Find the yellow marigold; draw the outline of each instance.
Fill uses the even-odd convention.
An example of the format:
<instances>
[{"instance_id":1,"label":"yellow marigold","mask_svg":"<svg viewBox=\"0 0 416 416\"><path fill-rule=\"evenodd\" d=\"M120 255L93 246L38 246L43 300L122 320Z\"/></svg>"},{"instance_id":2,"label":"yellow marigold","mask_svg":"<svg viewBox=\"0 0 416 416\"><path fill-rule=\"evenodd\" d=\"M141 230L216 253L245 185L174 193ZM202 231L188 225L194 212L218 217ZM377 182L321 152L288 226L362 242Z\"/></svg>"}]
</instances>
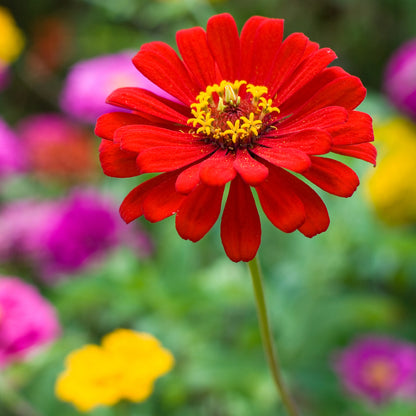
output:
<instances>
[{"instance_id":1,"label":"yellow marigold","mask_svg":"<svg viewBox=\"0 0 416 416\"><path fill-rule=\"evenodd\" d=\"M416 222L416 182L414 178L414 174L416 155L416 125L406 119L397 117L375 128L375 133L379 146L379 153L378 166L367 180L367 189L369 197L380 217L389 224L408 224Z\"/></svg>"},{"instance_id":2,"label":"yellow marigold","mask_svg":"<svg viewBox=\"0 0 416 416\"><path fill-rule=\"evenodd\" d=\"M174 361L172 354L161 346L160 342L150 334L137 332L125 329L119 329L104 337L101 346L93 345L87 345L70 353L66 360L66 369L59 377L56 383L55 391L58 398L71 403L76 406L78 410L86 412L100 405L112 406L122 399L126 399L135 402L143 401L152 394L154 381L172 368Z\"/></svg>"},{"instance_id":3,"label":"yellow marigold","mask_svg":"<svg viewBox=\"0 0 416 416\"><path fill-rule=\"evenodd\" d=\"M23 35L21 31L17 26L15 21L9 10L5 8L0 6L0 60L7 64L13 62L18 56L22 50L24 43L24 39Z\"/></svg>"}]
</instances>

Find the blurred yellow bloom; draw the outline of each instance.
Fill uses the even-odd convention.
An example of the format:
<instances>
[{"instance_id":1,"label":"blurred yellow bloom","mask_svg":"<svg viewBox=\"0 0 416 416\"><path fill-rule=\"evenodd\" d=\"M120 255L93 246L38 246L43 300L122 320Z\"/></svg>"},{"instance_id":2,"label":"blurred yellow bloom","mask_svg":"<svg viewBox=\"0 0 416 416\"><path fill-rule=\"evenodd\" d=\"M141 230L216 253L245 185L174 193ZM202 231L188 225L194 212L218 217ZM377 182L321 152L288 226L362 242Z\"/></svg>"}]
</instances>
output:
<instances>
[{"instance_id":1,"label":"blurred yellow bloom","mask_svg":"<svg viewBox=\"0 0 416 416\"><path fill-rule=\"evenodd\" d=\"M407 119L398 117L375 128L375 134L379 148L378 165L373 174L368 178L367 185L368 195L380 217L389 224L407 224L416 223L416 182L414 178L416 163L416 125Z\"/></svg>"},{"instance_id":2,"label":"blurred yellow bloom","mask_svg":"<svg viewBox=\"0 0 416 416\"><path fill-rule=\"evenodd\" d=\"M23 49L24 42L24 38L22 33L20 29L18 28L14 19L10 12L5 8L0 6L0 60L4 63L8 64L15 60Z\"/></svg>"},{"instance_id":3,"label":"blurred yellow bloom","mask_svg":"<svg viewBox=\"0 0 416 416\"><path fill-rule=\"evenodd\" d=\"M153 390L154 381L160 376L166 373L173 367L174 359L171 353L162 347L159 341L151 335L124 329L119 329L104 337L101 346L93 345L87 345L70 353L66 360L66 369L59 377L56 383L55 391L58 398L71 403L76 406L78 410L86 412L100 405L111 406L124 399L136 402L142 401L149 397Z\"/></svg>"}]
</instances>

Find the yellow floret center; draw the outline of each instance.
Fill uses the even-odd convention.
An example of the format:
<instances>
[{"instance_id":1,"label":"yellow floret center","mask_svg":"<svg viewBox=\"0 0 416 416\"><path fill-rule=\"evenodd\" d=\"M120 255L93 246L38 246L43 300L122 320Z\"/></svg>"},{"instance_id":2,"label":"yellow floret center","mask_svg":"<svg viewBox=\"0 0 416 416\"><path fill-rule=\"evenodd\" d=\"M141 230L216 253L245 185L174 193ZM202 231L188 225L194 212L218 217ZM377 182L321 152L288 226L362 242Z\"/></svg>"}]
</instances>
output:
<instances>
[{"instance_id":1,"label":"yellow floret center","mask_svg":"<svg viewBox=\"0 0 416 416\"><path fill-rule=\"evenodd\" d=\"M248 147L253 145L257 137L267 128L271 125L270 120L281 111L274 106L272 100L267 97L268 91L267 87L249 84L245 81L240 80L233 82L223 81L219 84L210 85L197 96L197 102L191 104L191 110L193 117L188 119L188 123L194 128L193 132L199 135L203 135L206 140L218 143L223 148L233 150L238 147Z\"/></svg>"},{"instance_id":2,"label":"yellow floret center","mask_svg":"<svg viewBox=\"0 0 416 416\"><path fill-rule=\"evenodd\" d=\"M365 366L363 374L365 381L371 386L382 390L389 388L393 384L395 379L397 376L397 370L393 364L387 361L382 359L378 359L370 362Z\"/></svg>"}]
</instances>

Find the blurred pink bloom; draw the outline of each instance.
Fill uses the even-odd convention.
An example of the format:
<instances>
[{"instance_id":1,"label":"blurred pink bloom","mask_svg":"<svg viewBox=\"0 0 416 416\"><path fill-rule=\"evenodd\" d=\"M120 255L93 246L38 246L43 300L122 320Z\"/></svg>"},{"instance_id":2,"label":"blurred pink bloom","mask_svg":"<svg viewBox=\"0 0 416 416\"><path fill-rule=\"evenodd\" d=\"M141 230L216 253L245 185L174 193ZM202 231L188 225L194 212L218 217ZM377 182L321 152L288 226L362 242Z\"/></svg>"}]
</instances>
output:
<instances>
[{"instance_id":1,"label":"blurred pink bloom","mask_svg":"<svg viewBox=\"0 0 416 416\"><path fill-rule=\"evenodd\" d=\"M391 57L387 65L384 78L384 88L388 96L392 102L399 110L416 120L416 38L407 42L398 49Z\"/></svg>"},{"instance_id":2,"label":"blurred pink bloom","mask_svg":"<svg viewBox=\"0 0 416 416\"><path fill-rule=\"evenodd\" d=\"M17 136L9 126L0 118L0 177L8 176L15 173L24 171L26 168L26 159L24 155L22 144Z\"/></svg>"},{"instance_id":3,"label":"blurred pink bloom","mask_svg":"<svg viewBox=\"0 0 416 416\"><path fill-rule=\"evenodd\" d=\"M95 123L98 116L114 109L114 107L105 103L107 96L115 89L127 85L134 86L149 90L165 98L177 101L146 78L135 68L132 62L133 53L122 52L120 53L100 56L87 60L76 63L70 70L65 81L61 94L60 103L62 110L68 114L88 123Z\"/></svg>"},{"instance_id":4,"label":"blurred pink bloom","mask_svg":"<svg viewBox=\"0 0 416 416\"><path fill-rule=\"evenodd\" d=\"M59 336L60 328L55 311L51 304L40 295L36 288L15 277L10 277L0 276L0 368L5 366L14 361L21 360L25 358L40 347L55 340Z\"/></svg>"},{"instance_id":5,"label":"blurred pink bloom","mask_svg":"<svg viewBox=\"0 0 416 416\"><path fill-rule=\"evenodd\" d=\"M31 171L43 180L50 181L70 182L70 183L88 180L96 173L97 169L96 151L97 147L93 139L91 132L78 124L59 114L37 114L26 117L18 124L17 131L22 139Z\"/></svg>"},{"instance_id":6,"label":"blurred pink bloom","mask_svg":"<svg viewBox=\"0 0 416 416\"><path fill-rule=\"evenodd\" d=\"M376 404L381 404L391 399L398 398L416 398L416 345L390 338L377 336L366 336L358 339L350 346L338 354L335 363L335 369L347 390Z\"/></svg>"},{"instance_id":7,"label":"blurred pink bloom","mask_svg":"<svg viewBox=\"0 0 416 416\"><path fill-rule=\"evenodd\" d=\"M105 197L95 190L74 190L68 197L53 201L20 200L6 204L0 212L0 261L7 262L25 264L32 269L36 277L50 283L66 275L76 273L88 266L99 263L112 250L122 245L127 246L136 251L140 257L145 257L151 254L154 248L149 237L139 229L131 229L120 219L114 202Z\"/></svg>"}]
</instances>

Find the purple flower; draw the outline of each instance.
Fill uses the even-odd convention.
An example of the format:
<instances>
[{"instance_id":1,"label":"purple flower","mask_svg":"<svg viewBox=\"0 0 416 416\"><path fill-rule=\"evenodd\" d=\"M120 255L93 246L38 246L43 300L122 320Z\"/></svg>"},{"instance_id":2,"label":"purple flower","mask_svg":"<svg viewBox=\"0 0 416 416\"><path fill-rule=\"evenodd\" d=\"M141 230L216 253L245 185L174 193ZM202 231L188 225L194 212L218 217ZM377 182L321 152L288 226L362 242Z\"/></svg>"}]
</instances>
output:
<instances>
[{"instance_id":1,"label":"purple flower","mask_svg":"<svg viewBox=\"0 0 416 416\"><path fill-rule=\"evenodd\" d=\"M149 90L163 97L178 101L144 77L134 66L132 62L133 54L123 52L115 54L99 56L94 58L76 63L70 70L65 81L60 99L60 104L63 111L79 119L88 123L95 123L98 116L114 109L115 108L105 103L107 96L116 88L127 85L135 86Z\"/></svg>"},{"instance_id":2,"label":"purple flower","mask_svg":"<svg viewBox=\"0 0 416 416\"><path fill-rule=\"evenodd\" d=\"M390 59L387 65L384 78L384 88L389 98L397 108L415 120L416 120L416 39L413 39L401 46L393 55Z\"/></svg>"},{"instance_id":3,"label":"purple flower","mask_svg":"<svg viewBox=\"0 0 416 416\"><path fill-rule=\"evenodd\" d=\"M416 346L412 344L386 337L376 336L366 336L358 339L336 357L335 369L347 390L356 395L363 397L376 404L381 404L393 398L407 398L416 397Z\"/></svg>"},{"instance_id":4,"label":"purple flower","mask_svg":"<svg viewBox=\"0 0 416 416\"><path fill-rule=\"evenodd\" d=\"M22 264L26 264L33 269L35 275L45 281L51 283L65 275L74 273L99 262L113 249L123 244L132 248L142 256L148 256L152 251L152 245L148 236L142 231L137 228L133 230L122 221L118 214L115 203L95 190L75 190L68 197L53 201L22 200L10 203L4 206L0 213L0 260Z\"/></svg>"},{"instance_id":5,"label":"purple flower","mask_svg":"<svg viewBox=\"0 0 416 416\"><path fill-rule=\"evenodd\" d=\"M55 311L51 304L40 295L36 288L15 277L10 277L0 276L0 368L5 366L16 360L21 360L25 358L40 347L55 340L59 336L60 328Z\"/></svg>"},{"instance_id":6,"label":"purple flower","mask_svg":"<svg viewBox=\"0 0 416 416\"><path fill-rule=\"evenodd\" d=\"M24 171L26 168L26 159L24 156L22 146L17 136L7 124L0 118L0 177L8 176L15 173Z\"/></svg>"},{"instance_id":7,"label":"purple flower","mask_svg":"<svg viewBox=\"0 0 416 416\"><path fill-rule=\"evenodd\" d=\"M74 192L61 208L59 217L47 234L44 242L50 268L59 270L70 271L79 269L90 259L95 255L105 252L116 245L119 241L118 229L119 223L113 209L113 205L96 192L90 191Z\"/></svg>"}]
</instances>

